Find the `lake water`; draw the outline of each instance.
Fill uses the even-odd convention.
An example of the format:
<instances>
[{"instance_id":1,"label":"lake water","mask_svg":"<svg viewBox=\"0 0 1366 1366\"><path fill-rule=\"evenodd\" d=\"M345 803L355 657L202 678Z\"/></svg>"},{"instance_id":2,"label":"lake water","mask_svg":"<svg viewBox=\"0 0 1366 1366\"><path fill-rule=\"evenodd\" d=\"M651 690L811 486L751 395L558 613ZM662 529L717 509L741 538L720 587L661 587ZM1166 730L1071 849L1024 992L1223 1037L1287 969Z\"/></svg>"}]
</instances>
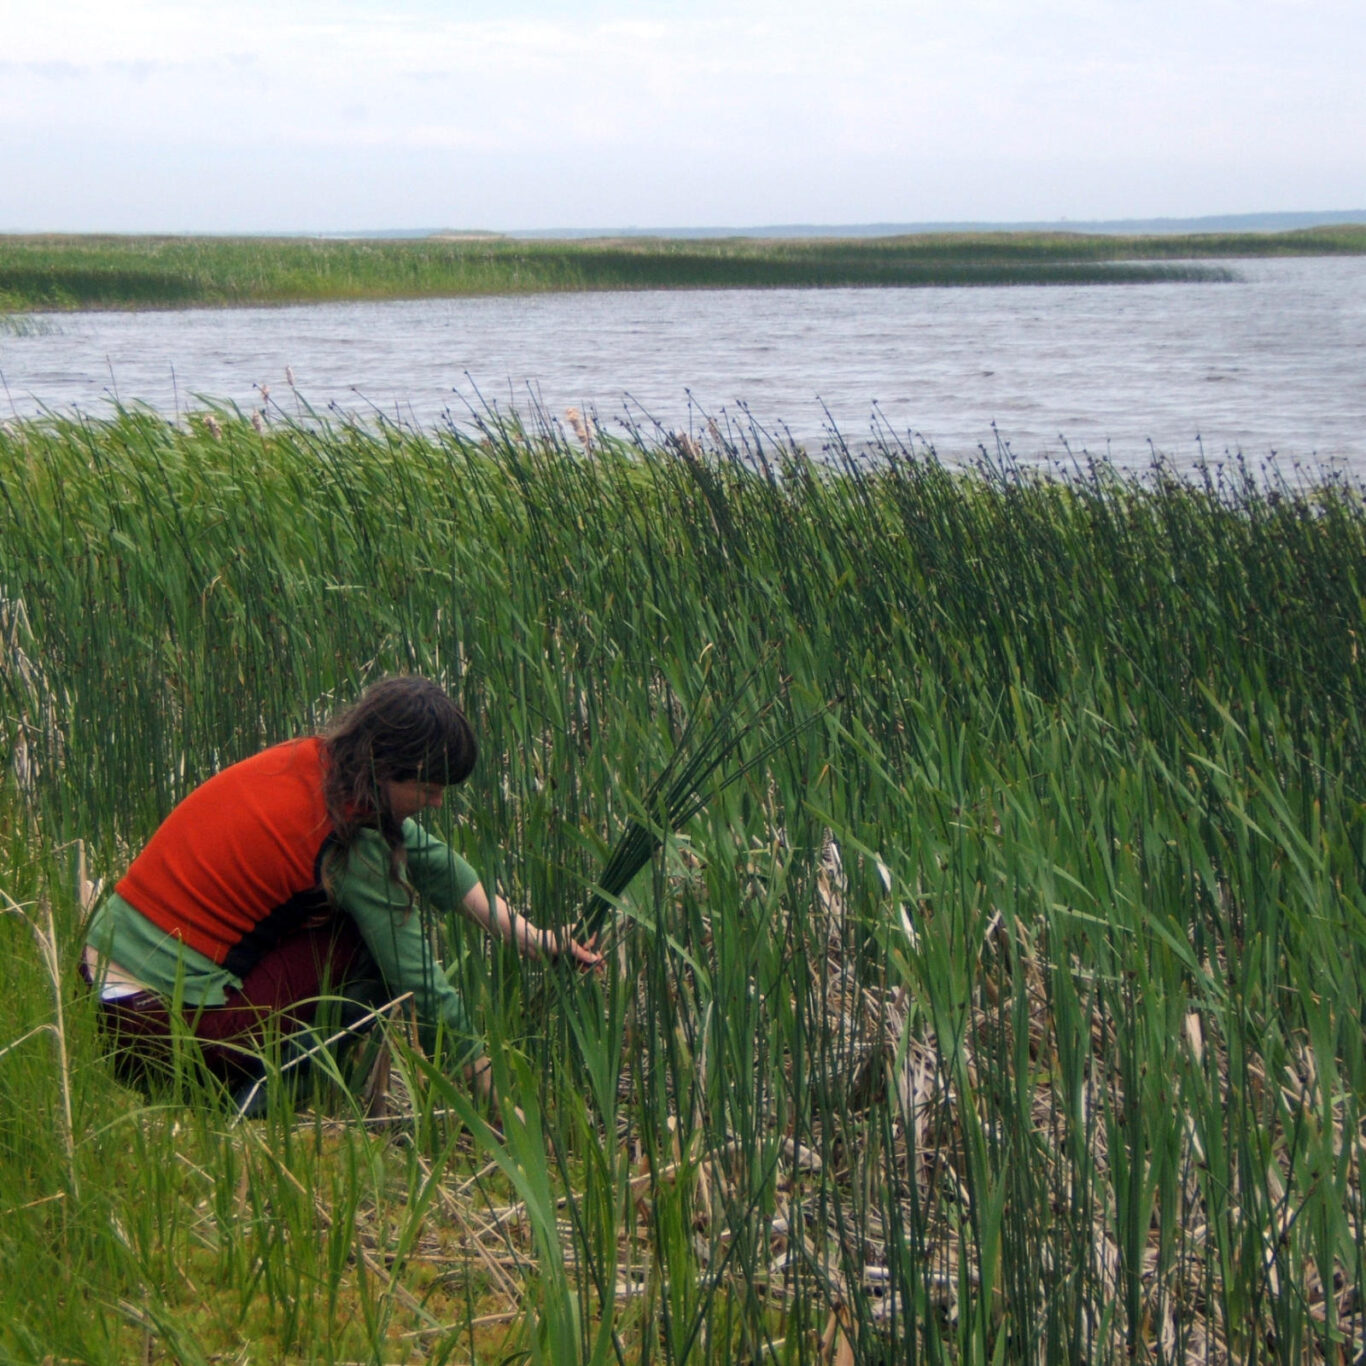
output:
<instances>
[{"instance_id":1,"label":"lake water","mask_svg":"<svg viewBox=\"0 0 1366 1366\"><path fill-rule=\"evenodd\" d=\"M1240 449L1249 459L1338 461L1366 477L1366 257L1235 261L1236 282L1084 286L605 293L171 312L38 315L0 332L1 412L107 411L112 394L171 413L195 406L195 395L260 408L265 385L272 403L294 411L286 366L309 404L363 414L374 407L424 427L464 415L474 396L527 411L537 401L554 416L575 405L610 425L628 412L676 430L746 413L813 446L825 440L830 416L852 445L868 439L875 410L892 431L931 443L945 459L965 457L1003 437L1024 460L1057 458L1066 444L1128 464L1147 464L1150 444L1180 466Z\"/></svg>"}]
</instances>

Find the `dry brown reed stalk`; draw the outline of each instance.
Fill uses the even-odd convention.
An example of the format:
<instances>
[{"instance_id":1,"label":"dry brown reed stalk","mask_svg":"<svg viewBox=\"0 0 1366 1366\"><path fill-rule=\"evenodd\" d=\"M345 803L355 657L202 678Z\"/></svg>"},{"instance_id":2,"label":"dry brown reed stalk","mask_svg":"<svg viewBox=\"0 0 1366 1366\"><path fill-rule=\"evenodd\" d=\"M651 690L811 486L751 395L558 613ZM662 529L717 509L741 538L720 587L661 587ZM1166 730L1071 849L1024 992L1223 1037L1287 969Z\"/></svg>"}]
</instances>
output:
<instances>
[{"instance_id":1,"label":"dry brown reed stalk","mask_svg":"<svg viewBox=\"0 0 1366 1366\"><path fill-rule=\"evenodd\" d=\"M569 407L565 412L565 419L585 453L591 455L594 449L593 431L585 417L577 407Z\"/></svg>"}]
</instances>

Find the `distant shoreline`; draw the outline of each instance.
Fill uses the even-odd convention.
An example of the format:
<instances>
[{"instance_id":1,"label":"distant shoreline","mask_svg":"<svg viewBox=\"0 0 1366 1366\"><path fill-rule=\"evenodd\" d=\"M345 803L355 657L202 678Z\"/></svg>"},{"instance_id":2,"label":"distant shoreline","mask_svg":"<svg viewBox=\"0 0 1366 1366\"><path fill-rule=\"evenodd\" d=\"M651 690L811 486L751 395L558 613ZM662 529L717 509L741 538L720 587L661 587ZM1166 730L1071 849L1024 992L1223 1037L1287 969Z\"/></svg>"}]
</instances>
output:
<instances>
[{"instance_id":1,"label":"distant shoreline","mask_svg":"<svg viewBox=\"0 0 1366 1366\"><path fill-rule=\"evenodd\" d=\"M784 239L830 237L853 238L994 233L1069 233L1112 236L1229 233L1279 233L1346 225L1366 225L1366 208L1360 210L1275 212L1178 217L1131 218L1107 220L1030 220L999 222L969 220L833 225L795 224L737 227L698 227L586 229L536 229L509 231L504 236L529 240L570 240L617 236L689 239L734 237ZM375 237L432 235L424 231L362 234Z\"/></svg>"},{"instance_id":2,"label":"distant shoreline","mask_svg":"<svg viewBox=\"0 0 1366 1366\"><path fill-rule=\"evenodd\" d=\"M1237 278L1224 263L1242 257L1366 254L1366 224L1325 226L1278 233L1119 234L1059 232L950 232L877 236L679 238L631 236L548 241L465 233L408 238L313 238L33 235L0 237L0 314L87 309L138 310L621 290L1106 284L1223 281Z\"/></svg>"}]
</instances>

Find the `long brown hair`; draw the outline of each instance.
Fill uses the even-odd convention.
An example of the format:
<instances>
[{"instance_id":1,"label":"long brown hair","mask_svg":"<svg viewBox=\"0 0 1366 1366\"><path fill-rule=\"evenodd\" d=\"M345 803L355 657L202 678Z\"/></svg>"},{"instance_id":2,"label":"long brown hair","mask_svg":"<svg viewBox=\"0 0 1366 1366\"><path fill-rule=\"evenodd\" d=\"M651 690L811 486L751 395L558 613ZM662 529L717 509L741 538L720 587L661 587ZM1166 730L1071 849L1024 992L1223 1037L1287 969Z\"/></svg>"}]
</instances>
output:
<instances>
[{"instance_id":1,"label":"long brown hair","mask_svg":"<svg viewBox=\"0 0 1366 1366\"><path fill-rule=\"evenodd\" d=\"M470 724L458 705L435 683L417 676L394 676L373 683L354 704L334 717L321 733L325 751L324 798L334 837L333 866L340 866L362 829L377 828L390 849L390 875L399 880L404 860L402 826L389 805L388 782L416 780L447 786L464 781L477 760L477 744Z\"/></svg>"}]
</instances>

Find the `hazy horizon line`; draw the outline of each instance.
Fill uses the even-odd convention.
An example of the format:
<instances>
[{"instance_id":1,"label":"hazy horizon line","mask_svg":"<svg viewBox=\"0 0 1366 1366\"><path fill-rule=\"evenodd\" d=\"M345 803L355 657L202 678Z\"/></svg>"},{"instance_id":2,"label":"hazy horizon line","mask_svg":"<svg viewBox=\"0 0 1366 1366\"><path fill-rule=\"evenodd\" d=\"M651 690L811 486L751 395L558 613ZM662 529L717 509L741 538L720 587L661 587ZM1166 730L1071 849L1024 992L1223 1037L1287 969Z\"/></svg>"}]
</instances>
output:
<instances>
[{"instance_id":1,"label":"hazy horizon line","mask_svg":"<svg viewBox=\"0 0 1366 1366\"><path fill-rule=\"evenodd\" d=\"M511 230L498 235L522 238L625 236L707 237L716 236L883 236L975 231L1063 231L1118 234L1205 231L1276 231L1366 222L1366 209L1348 210L1294 211L1207 215L1184 217L1168 216L1086 220L1070 219L1005 221L989 220L959 220L849 224L788 224L653 228L634 226L611 228Z\"/></svg>"},{"instance_id":2,"label":"hazy horizon line","mask_svg":"<svg viewBox=\"0 0 1366 1366\"><path fill-rule=\"evenodd\" d=\"M725 238L878 237L970 232L1064 232L1124 235L1178 235L1202 232L1277 232L1366 222L1366 209L1294 211L1109 219L997 220L949 220L839 224L798 223L753 225L568 227L506 229L438 227L411 228L230 230L173 230L132 232L0 229L0 236L291 237L331 239L364 238L499 238L521 240L567 240L623 237L692 238Z\"/></svg>"}]
</instances>

